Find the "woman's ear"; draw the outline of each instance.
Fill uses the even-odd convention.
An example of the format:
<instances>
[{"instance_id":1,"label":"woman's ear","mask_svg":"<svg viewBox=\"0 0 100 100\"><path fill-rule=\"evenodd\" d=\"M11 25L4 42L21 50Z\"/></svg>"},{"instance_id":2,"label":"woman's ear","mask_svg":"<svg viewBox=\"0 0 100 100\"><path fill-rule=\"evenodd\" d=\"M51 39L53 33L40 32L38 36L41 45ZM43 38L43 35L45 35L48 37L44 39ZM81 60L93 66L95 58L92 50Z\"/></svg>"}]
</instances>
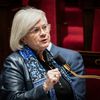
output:
<instances>
[{"instance_id":1,"label":"woman's ear","mask_svg":"<svg viewBox=\"0 0 100 100\"><path fill-rule=\"evenodd\" d=\"M24 42L26 40L23 38L21 38L21 42Z\"/></svg>"},{"instance_id":2,"label":"woman's ear","mask_svg":"<svg viewBox=\"0 0 100 100\"><path fill-rule=\"evenodd\" d=\"M21 42L25 44L27 44L25 40L25 37L23 37L22 39L21 37Z\"/></svg>"}]
</instances>

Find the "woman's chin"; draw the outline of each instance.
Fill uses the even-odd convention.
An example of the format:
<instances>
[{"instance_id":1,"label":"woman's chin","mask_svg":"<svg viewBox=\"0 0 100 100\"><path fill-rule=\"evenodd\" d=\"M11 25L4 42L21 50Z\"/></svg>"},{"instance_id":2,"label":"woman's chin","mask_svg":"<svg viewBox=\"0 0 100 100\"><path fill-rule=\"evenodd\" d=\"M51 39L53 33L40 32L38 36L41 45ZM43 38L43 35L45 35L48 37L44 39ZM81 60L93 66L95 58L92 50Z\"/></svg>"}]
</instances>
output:
<instances>
[{"instance_id":1,"label":"woman's chin","mask_svg":"<svg viewBox=\"0 0 100 100\"><path fill-rule=\"evenodd\" d=\"M49 43L47 43L41 46L43 47L41 48L46 49L49 45Z\"/></svg>"}]
</instances>

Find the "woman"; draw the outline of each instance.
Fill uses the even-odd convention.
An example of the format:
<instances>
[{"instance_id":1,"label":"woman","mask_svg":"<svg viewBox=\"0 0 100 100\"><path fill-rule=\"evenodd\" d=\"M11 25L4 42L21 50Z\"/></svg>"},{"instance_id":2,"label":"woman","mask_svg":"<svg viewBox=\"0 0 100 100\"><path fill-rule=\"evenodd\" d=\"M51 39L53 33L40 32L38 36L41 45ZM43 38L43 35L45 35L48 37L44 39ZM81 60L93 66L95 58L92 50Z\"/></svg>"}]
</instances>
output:
<instances>
[{"instance_id":1,"label":"woman","mask_svg":"<svg viewBox=\"0 0 100 100\"><path fill-rule=\"evenodd\" d=\"M12 54L7 57L4 63L3 82L3 86L6 91L7 91L8 95L7 99L10 100L68 100L75 100L75 94L70 81L71 81L65 69L58 64L53 58L52 54L46 49L50 43L50 24L48 24L46 17L44 12L38 9L32 8L28 8L26 9L22 9L20 10L15 14L12 26L11 33L10 42L10 46L13 52Z\"/></svg>"}]
</instances>

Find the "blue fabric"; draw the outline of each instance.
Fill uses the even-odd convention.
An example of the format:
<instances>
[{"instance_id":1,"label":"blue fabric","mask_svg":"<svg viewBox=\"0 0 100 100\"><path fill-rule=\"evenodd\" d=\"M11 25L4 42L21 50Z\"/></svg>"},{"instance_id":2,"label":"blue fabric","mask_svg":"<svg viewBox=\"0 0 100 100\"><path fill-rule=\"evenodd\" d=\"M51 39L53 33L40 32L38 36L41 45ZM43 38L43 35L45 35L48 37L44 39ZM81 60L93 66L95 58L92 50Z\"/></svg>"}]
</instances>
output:
<instances>
[{"instance_id":1,"label":"blue fabric","mask_svg":"<svg viewBox=\"0 0 100 100\"><path fill-rule=\"evenodd\" d=\"M52 45L50 52L54 55L52 56L54 56L58 54L62 56L66 61L66 63L70 65L71 69L77 73L77 74L82 75L84 74L84 65L82 57L77 51L72 50L59 47L53 44ZM75 96L77 100L85 100L86 88L86 83L85 79L83 79L75 77L71 74L67 72L69 76L70 80L71 78L71 83L74 93Z\"/></svg>"},{"instance_id":2,"label":"blue fabric","mask_svg":"<svg viewBox=\"0 0 100 100\"><path fill-rule=\"evenodd\" d=\"M55 89L53 87L50 91L50 99L53 100L57 100L57 97L55 95Z\"/></svg>"},{"instance_id":3,"label":"blue fabric","mask_svg":"<svg viewBox=\"0 0 100 100\"><path fill-rule=\"evenodd\" d=\"M37 59L35 52L31 50L31 49L26 46L25 47L25 48L19 51L20 54L24 59L29 71L30 72L33 83L33 87L37 87L42 84L43 84L46 78L46 71ZM57 100L54 88L53 88L49 91L50 93L50 99L53 100Z\"/></svg>"},{"instance_id":4,"label":"blue fabric","mask_svg":"<svg viewBox=\"0 0 100 100\"><path fill-rule=\"evenodd\" d=\"M35 82L38 80L42 79L43 78L47 78L45 77L46 75L45 76L46 72L42 65L41 65L37 59L35 52L33 52L30 48L26 47L25 48L19 51L21 55L24 59L27 66L31 75L31 77L34 83Z\"/></svg>"},{"instance_id":5,"label":"blue fabric","mask_svg":"<svg viewBox=\"0 0 100 100\"><path fill-rule=\"evenodd\" d=\"M22 57L23 57L28 68L32 79L33 81L33 87L36 87L42 84L43 84L44 80L45 82L46 76L46 71L42 65L40 63L37 58L37 56L35 52L28 47L26 46L25 45L24 49L20 50L19 52ZM53 58L52 54L46 49L45 51L46 55L46 60L50 63L47 63L51 65L49 66L54 66L54 67L59 69L61 73L70 84L72 82L67 72L64 68L64 67L57 64ZM57 100L55 90L53 87L49 92L50 94L50 100Z\"/></svg>"}]
</instances>

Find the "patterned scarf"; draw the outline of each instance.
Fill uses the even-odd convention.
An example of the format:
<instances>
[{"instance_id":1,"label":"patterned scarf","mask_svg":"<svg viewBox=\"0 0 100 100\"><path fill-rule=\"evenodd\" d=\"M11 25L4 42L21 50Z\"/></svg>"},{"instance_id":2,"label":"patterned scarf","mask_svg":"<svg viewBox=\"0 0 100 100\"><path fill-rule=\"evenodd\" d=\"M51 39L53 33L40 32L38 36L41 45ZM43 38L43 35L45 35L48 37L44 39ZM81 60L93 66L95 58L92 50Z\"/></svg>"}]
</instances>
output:
<instances>
[{"instance_id":1,"label":"patterned scarf","mask_svg":"<svg viewBox=\"0 0 100 100\"><path fill-rule=\"evenodd\" d=\"M46 78L46 71L42 64L40 63L36 54L36 52L35 52L27 46L25 46L21 51L20 49L19 53L23 58L30 73L33 84L33 87L37 87L42 84L43 84ZM62 74L66 79L67 81L71 82L71 81L65 69L63 68L65 67L62 67L55 62L51 53L47 50L45 50L44 53L45 60L46 60L48 65L53 67L54 69L54 67L59 69ZM50 97L51 99L49 100L57 100L55 92L55 89L53 88L48 92L50 93Z\"/></svg>"}]
</instances>

